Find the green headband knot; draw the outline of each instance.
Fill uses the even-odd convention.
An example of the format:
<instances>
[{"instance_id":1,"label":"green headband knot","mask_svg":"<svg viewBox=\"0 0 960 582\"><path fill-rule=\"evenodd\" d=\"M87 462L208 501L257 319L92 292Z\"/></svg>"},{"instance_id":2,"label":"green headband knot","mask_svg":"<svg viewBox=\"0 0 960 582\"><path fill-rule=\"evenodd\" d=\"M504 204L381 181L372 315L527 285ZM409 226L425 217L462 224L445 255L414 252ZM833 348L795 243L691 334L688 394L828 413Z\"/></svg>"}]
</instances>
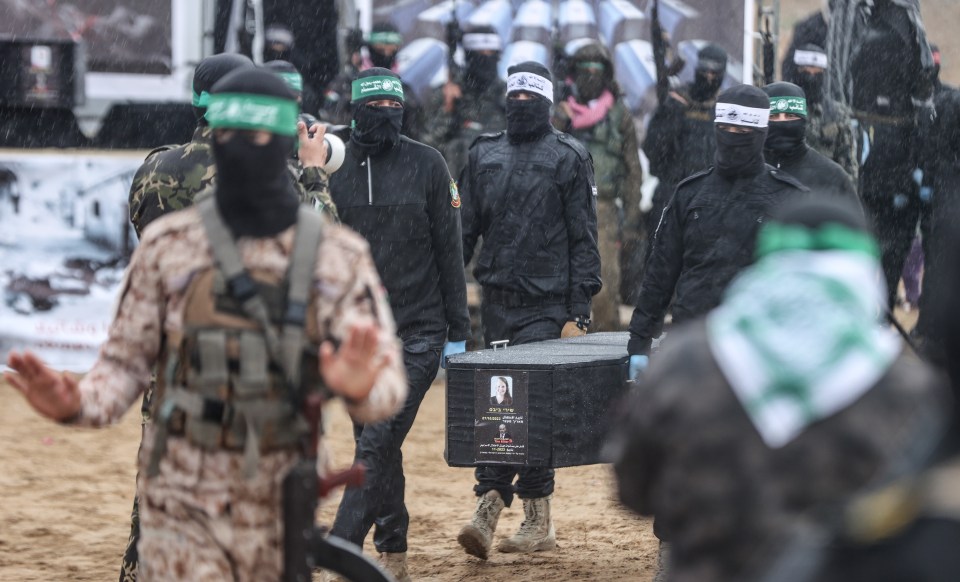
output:
<instances>
[{"instance_id":1,"label":"green headband knot","mask_svg":"<svg viewBox=\"0 0 960 582\"><path fill-rule=\"evenodd\" d=\"M807 109L807 100L802 97L789 96L791 97L770 97L770 116L782 113L794 114L805 118L808 116Z\"/></svg>"},{"instance_id":2,"label":"green headband knot","mask_svg":"<svg viewBox=\"0 0 960 582\"><path fill-rule=\"evenodd\" d=\"M291 136L297 134L297 123L299 108L296 102L290 99L263 95L234 93L220 93L211 95L205 116L211 128L224 128L268 131L275 134Z\"/></svg>"},{"instance_id":3,"label":"green headband knot","mask_svg":"<svg viewBox=\"0 0 960 582\"><path fill-rule=\"evenodd\" d=\"M192 103L194 107L202 108L206 108L208 105L210 97L210 93L203 91L199 94L193 91L192 99Z\"/></svg>"},{"instance_id":4,"label":"green headband knot","mask_svg":"<svg viewBox=\"0 0 960 582\"><path fill-rule=\"evenodd\" d=\"M301 93L303 89L303 80L301 74L294 72L279 72L278 74L285 82L291 90L297 93Z\"/></svg>"},{"instance_id":5,"label":"green headband knot","mask_svg":"<svg viewBox=\"0 0 960 582\"><path fill-rule=\"evenodd\" d=\"M372 97L389 98L397 99L403 103L404 97L403 87L400 79L392 76L371 76L355 79L352 83L352 101L356 101Z\"/></svg>"},{"instance_id":6,"label":"green headband knot","mask_svg":"<svg viewBox=\"0 0 960 582\"><path fill-rule=\"evenodd\" d=\"M379 32L372 32L368 39L368 44L397 45L401 45L403 40L401 34L397 32L387 31L383 31Z\"/></svg>"},{"instance_id":7,"label":"green headband knot","mask_svg":"<svg viewBox=\"0 0 960 582\"><path fill-rule=\"evenodd\" d=\"M859 252L875 258L880 256L878 245L870 234L834 223L828 223L817 229L811 229L802 226L770 222L763 227L758 236L756 252L758 257L763 257L775 252L791 250L813 251L836 250Z\"/></svg>"}]
</instances>

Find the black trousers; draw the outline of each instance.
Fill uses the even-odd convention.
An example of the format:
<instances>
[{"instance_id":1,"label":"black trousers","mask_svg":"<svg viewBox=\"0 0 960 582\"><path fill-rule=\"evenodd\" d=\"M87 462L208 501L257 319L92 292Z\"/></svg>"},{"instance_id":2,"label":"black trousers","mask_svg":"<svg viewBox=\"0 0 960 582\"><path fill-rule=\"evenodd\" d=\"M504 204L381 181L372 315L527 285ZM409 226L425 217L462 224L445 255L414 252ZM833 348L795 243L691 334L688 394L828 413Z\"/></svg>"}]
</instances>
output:
<instances>
[{"instance_id":1,"label":"black trousers","mask_svg":"<svg viewBox=\"0 0 960 582\"><path fill-rule=\"evenodd\" d=\"M404 362L409 382L409 393L401 411L391 418L377 423L354 426L356 446L355 461L362 461L367 469L363 486L346 488L330 533L362 547L370 528L375 526L374 545L378 552L406 552L409 516L405 503L405 479L403 471L401 446L413 424L422 400L438 372L441 350L421 341L405 342Z\"/></svg>"},{"instance_id":2,"label":"black trousers","mask_svg":"<svg viewBox=\"0 0 960 582\"><path fill-rule=\"evenodd\" d=\"M485 297L481 310L482 323L485 343L489 346L491 341L510 340L510 346L558 338L564 325L569 319L568 308L563 304L515 305L511 306L488 302ZM475 470L476 483L474 490L478 498L491 490L498 490L507 508L511 505L514 495L524 498L541 498L552 494L555 486L555 471L550 468L507 465L479 465Z\"/></svg>"},{"instance_id":3,"label":"black trousers","mask_svg":"<svg viewBox=\"0 0 960 582\"><path fill-rule=\"evenodd\" d=\"M888 293L888 305L892 310L904 264L914 237L921 210L921 202L919 198L919 185L914 181L913 173L917 166L917 141L914 128L910 126L889 126L876 124L865 128L871 134L869 155L860 170L860 192L865 211L872 224L880 246L882 266Z\"/></svg>"}]
</instances>

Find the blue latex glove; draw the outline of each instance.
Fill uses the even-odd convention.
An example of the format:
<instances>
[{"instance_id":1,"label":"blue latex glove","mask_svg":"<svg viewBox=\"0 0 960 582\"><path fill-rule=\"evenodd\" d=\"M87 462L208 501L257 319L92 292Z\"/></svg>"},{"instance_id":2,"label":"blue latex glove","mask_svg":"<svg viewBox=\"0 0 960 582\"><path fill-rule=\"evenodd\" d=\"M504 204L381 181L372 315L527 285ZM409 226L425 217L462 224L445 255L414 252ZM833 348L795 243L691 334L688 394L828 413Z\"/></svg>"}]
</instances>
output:
<instances>
[{"instance_id":1,"label":"blue latex glove","mask_svg":"<svg viewBox=\"0 0 960 582\"><path fill-rule=\"evenodd\" d=\"M631 355L629 362L629 380L637 380L640 375L645 371L649 363L649 356L643 355Z\"/></svg>"},{"instance_id":2,"label":"blue latex glove","mask_svg":"<svg viewBox=\"0 0 960 582\"><path fill-rule=\"evenodd\" d=\"M445 369L447 366L447 357L466 352L466 341L454 342L449 341L444 344L441 361L441 366Z\"/></svg>"},{"instance_id":3,"label":"blue latex glove","mask_svg":"<svg viewBox=\"0 0 960 582\"><path fill-rule=\"evenodd\" d=\"M929 203L932 197L933 192L931 187L927 186L924 186L920 188L919 196L921 200L925 203Z\"/></svg>"}]
</instances>

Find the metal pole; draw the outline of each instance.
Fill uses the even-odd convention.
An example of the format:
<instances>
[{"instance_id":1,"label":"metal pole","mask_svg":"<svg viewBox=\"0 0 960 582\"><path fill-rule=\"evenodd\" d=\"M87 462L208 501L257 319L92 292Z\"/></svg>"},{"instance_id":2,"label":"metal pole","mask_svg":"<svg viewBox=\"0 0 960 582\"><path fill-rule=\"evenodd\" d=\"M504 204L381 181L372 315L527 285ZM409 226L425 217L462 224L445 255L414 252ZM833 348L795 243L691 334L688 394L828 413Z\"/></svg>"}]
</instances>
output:
<instances>
[{"instance_id":1,"label":"metal pole","mask_svg":"<svg viewBox=\"0 0 960 582\"><path fill-rule=\"evenodd\" d=\"M743 77L742 82L750 85L754 84L754 65L755 61L754 50L754 42L756 27L756 4L755 0L744 0L743 59Z\"/></svg>"}]
</instances>

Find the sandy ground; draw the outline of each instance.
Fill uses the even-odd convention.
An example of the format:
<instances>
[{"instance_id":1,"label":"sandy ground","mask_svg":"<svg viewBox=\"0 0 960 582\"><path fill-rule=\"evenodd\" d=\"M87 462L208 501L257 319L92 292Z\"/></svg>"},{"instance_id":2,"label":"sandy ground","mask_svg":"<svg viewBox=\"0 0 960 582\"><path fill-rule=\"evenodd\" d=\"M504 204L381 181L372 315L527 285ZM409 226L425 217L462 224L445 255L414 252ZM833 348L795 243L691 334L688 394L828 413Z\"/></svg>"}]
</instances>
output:
<instances>
[{"instance_id":1,"label":"sandy ground","mask_svg":"<svg viewBox=\"0 0 960 582\"><path fill-rule=\"evenodd\" d=\"M39 418L10 387L0 385L0 442L8 444L0 450L0 580L15 582L62 580L101 581L117 579L120 557L128 536L130 506L134 490L135 457L139 440L139 411L131 410L118 426L101 430L62 428ZM657 545L648 520L637 518L616 506L610 466L601 465L559 470L554 505L559 550L529 556L493 553L487 563L464 554L454 540L460 527L468 520L474 506L472 470L448 468L442 458L444 427L444 385L437 381L429 393L404 447L408 503L411 519L409 562L413 579L427 581L508 580L512 581L651 580ZM330 435L338 466L348 464L353 456L348 420L341 407L333 405ZM516 502L501 518L499 532L510 536L522 520L522 506ZM336 500L328 500L320 512L320 521L329 523L336 509Z\"/></svg>"}]
</instances>

